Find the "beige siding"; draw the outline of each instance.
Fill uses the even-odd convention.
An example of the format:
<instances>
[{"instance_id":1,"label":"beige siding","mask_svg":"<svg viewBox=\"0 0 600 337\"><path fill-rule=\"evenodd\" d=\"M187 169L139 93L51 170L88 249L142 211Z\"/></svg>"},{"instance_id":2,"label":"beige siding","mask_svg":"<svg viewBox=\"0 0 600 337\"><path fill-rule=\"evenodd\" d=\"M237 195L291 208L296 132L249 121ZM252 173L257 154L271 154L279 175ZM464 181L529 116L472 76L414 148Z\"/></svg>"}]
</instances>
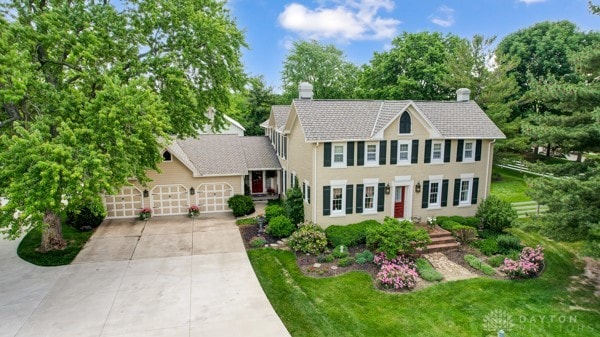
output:
<instances>
[{"instance_id":1,"label":"beige siding","mask_svg":"<svg viewBox=\"0 0 600 337\"><path fill-rule=\"evenodd\" d=\"M484 140L482 145L481 160L473 163L456 162L456 155L458 140L452 140L451 147L450 163L436 164L424 164L425 141L434 133L425 126L412 113L413 135L398 135L398 122L397 118L385 131L382 135L387 142L386 157L386 165L370 167L364 166L353 166L341 168L324 167L324 147L321 143L317 148L317 184L311 184L313 193L318 194L318 198L311 197L317 208L317 218L306 217L326 227L333 224L343 225L362 221L368 219L382 220L386 216L393 216L393 199L397 176L411 176L407 183L398 183L398 185L407 185L406 192L409 196L412 216L422 217L423 221L426 217L444 215L456 215L469 216L474 215L477 209L477 205L460 206L453 206L454 179L460 178L461 174L471 174L479 178L478 201L483 200L485 191L489 191L489 185L491 173L491 162L488 166L488 156L490 148L490 140ZM391 187L391 193L385 196L385 204L384 211L373 214L351 214L337 217L333 216L323 216L323 202L322 198L323 186L330 185L331 180L346 180L349 185L363 184L363 179L374 179ZM423 181L428 180L430 176L440 176L449 180L448 191L448 205L439 209L423 209L421 204L423 191L419 193L415 192L415 184L420 183L423 187ZM411 164L406 166L390 164L391 140L411 140L419 139L418 164ZM298 145L294 140L294 158L303 159L299 162L290 159L290 167L294 168L299 176L309 174L312 154L307 144ZM356 189L354 189L353 202L356 206ZM355 162L357 153L355 150Z\"/></svg>"}]
</instances>

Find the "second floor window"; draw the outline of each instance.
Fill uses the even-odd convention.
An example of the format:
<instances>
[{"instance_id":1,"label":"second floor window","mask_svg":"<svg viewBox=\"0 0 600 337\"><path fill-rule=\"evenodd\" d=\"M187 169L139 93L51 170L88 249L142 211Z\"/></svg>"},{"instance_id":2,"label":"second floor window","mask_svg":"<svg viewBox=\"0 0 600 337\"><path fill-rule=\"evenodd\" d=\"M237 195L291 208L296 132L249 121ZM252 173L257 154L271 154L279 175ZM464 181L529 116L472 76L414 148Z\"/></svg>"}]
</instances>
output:
<instances>
[{"instance_id":1,"label":"second floor window","mask_svg":"<svg viewBox=\"0 0 600 337\"><path fill-rule=\"evenodd\" d=\"M378 152L377 145L375 144L367 144L366 147L366 161L365 159L366 164L377 165L378 163Z\"/></svg>"},{"instance_id":2,"label":"second floor window","mask_svg":"<svg viewBox=\"0 0 600 337\"><path fill-rule=\"evenodd\" d=\"M342 145L334 145L333 148L333 163L338 165L342 165L345 164L344 155L344 146Z\"/></svg>"},{"instance_id":3,"label":"second floor window","mask_svg":"<svg viewBox=\"0 0 600 337\"><path fill-rule=\"evenodd\" d=\"M442 161L442 148L443 144L440 142L436 143L433 143L432 148L432 153L431 162L438 162Z\"/></svg>"},{"instance_id":4,"label":"second floor window","mask_svg":"<svg viewBox=\"0 0 600 337\"><path fill-rule=\"evenodd\" d=\"M463 161L473 161L474 159L474 143L472 142L465 142L464 144L463 157Z\"/></svg>"}]
</instances>

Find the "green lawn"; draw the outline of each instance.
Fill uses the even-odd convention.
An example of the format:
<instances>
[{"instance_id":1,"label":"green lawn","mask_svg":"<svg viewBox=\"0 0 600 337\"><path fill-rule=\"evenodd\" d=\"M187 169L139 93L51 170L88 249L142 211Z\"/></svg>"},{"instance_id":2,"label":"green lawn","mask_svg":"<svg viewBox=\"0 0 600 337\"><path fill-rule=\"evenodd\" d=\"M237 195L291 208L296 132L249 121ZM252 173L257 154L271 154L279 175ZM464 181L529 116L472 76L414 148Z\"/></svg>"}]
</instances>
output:
<instances>
[{"instance_id":1,"label":"green lawn","mask_svg":"<svg viewBox=\"0 0 600 337\"><path fill-rule=\"evenodd\" d=\"M64 250L58 251L53 251L46 253L41 253L35 250L40 246L41 238L41 229L33 229L23 238L17 250L18 256L27 261L33 264L41 266L54 266L70 264L93 233L93 231L81 232L70 226L62 224L63 238L67 241L67 246Z\"/></svg>"},{"instance_id":2,"label":"green lawn","mask_svg":"<svg viewBox=\"0 0 600 337\"><path fill-rule=\"evenodd\" d=\"M494 179L491 184L491 195L496 196L502 200L509 202L520 202L533 200L525 193L528 187L524 180L524 174L519 172L494 166L493 169L493 176L501 178L498 180Z\"/></svg>"},{"instance_id":3,"label":"green lawn","mask_svg":"<svg viewBox=\"0 0 600 337\"><path fill-rule=\"evenodd\" d=\"M600 302L593 296L591 288L570 286L570 276L581 274L581 265L566 247L535 234L512 230L530 245L541 242L546 249L547 268L541 278L519 281L507 281L483 278L437 284L419 291L400 294L390 294L375 289L370 274L355 272L335 277L317 279L304 276L300 271L291 252L268 249L248 250L249 257L262 286L276 311L293 336L479 336L494 335L484 329L484 318L494 310L499 310L511 316L514 326L506 336L600 336Z\"/></svg>"}]
</instances>

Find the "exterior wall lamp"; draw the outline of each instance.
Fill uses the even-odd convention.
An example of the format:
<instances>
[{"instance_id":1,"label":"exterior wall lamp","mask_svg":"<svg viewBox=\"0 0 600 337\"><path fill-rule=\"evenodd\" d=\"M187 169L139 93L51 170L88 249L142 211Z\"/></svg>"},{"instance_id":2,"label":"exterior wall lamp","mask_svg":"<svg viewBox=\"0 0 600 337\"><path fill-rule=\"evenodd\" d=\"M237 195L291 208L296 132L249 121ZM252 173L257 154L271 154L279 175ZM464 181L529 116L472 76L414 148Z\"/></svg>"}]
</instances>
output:
<instances>
[{"instance_id":1,"label":"exterior wall lamp","mask_svg":"<svg viewBox=\"0 0 600 337\"><path fill-rule=\"evenodd\" d=\"M190 195L194 195L195 194L195 190L192 186L189 191Z\"/></svg>"},{"instance_id":2,"label":"exterior wall lamp","mask_svg":"<svg viewBox=\"0 0 600 337\"><path fill-rule=\"evenodd\" d=\"M390 194L391 190L391 188L389 184L390 183L386 184L385 188L384 190L385 194Z\"/></svg>"},{"instance_id":3,"label":"exterior wall lamp","mask_svg":"<svg viewBox=\"0 0 600 337\"><path fill-rule=\"evenodd\" d=\"M143 197L146 198L149 196L149 192L146 188L143 192Z\"/></svg>"},{"instance_id":4,"label":"exterior wall lamp","mask_svg":"<svg viewBox=\"0 0 600 337\"><path fill-rule=\"evenodd\" d=\"M422 192L421 191L421 186L420 182L417 182L416 186L415 184L415 191L418 193Z\"/></svg>"}]
</instances>

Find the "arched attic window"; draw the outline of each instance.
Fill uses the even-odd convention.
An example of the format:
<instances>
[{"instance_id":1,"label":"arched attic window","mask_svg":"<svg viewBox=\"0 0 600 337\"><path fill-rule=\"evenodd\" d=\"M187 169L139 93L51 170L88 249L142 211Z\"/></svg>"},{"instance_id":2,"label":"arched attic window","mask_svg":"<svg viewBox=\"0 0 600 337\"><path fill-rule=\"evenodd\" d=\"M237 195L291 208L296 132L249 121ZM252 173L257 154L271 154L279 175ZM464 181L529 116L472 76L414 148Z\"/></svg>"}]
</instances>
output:
<instances>
[{"instance_id":1,"label":"arched attic window","mask_svg":"<svg viewBox=\"0 0 600 337\"><path fill-rule=\"evenodd\" d=\"M412 128L411 123L411 119L410 114L406 111L404 111L401 116L400 118L399 127L399 134L410 134Z\"/></svg>"},{"instance_id":2,"label":"arched attic window","mask_svg":"<svg viewBox=\"0 0 600 337\"><path fill-rule=\"evenodd\" d=\"M165 150L162 155L163 157L163 161L167 162L171 162L172 161L172 157L171 153L167 150Z\"/></svg>"}]
</instances>

